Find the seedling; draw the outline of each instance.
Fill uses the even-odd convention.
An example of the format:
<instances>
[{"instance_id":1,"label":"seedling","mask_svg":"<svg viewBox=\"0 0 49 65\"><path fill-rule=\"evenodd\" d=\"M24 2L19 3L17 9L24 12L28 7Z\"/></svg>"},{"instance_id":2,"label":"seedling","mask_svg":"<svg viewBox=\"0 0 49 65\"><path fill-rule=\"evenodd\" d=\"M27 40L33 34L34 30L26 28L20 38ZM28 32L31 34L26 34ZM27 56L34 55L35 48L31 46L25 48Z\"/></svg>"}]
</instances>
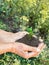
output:
<instances>
[{"instance_id":1,"label":"seedling","mask_svg":"<svg viewBox=\"0 0 49 65\"><path fill-rule=\"evenodd\" d=\"M33 34L34 34L31 26L29 29L28 27L26 31L29 33L29 38L32 38Z\"/></svg>"}]
</instances>

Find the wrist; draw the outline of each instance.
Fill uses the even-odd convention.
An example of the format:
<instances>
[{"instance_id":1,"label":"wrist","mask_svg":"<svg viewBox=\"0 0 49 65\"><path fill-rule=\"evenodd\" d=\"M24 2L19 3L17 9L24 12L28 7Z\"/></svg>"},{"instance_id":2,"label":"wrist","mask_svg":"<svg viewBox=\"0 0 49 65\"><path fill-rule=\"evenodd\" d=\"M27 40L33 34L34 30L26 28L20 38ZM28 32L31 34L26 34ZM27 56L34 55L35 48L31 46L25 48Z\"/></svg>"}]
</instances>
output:
<instances>
[{"instance_id":1,"label":"wrist","mask_svg":"<svg viewBox=\"0 0 49 65\"><path fill-rule=\"evenodd\" d=\"M13 43L9 42L11 43L7 42L9 43L4 43L0 44L0 54L6 53L7 52L11 52L11 50L13 47Z\"/></svg>"},{"instance_id":2,"label":"wrist","mask_svg":"<svg viewBox=\"0 0 49 65\"><path fill-rule=\"evenodd\" d=\"M16 55L18 50L17 46L18 42L14 43L16 42L12 43L11 51L12 53L16 53Z\"/></svg>"},{"instance_id":3,"label":"wrist","mask_svg":"<svg viewBox=\"0 0 49 65\"><path fill-rule=\"evenodd\" d=\"M14 48L14 42L11 42L9 45L9 47L7 51L8 52L13 52Z\"/></svg>"},{"instance_id":4,"label":"wrist","mask_svg":"<svg viewBox=\"0 0 49 65\"><path fill-rule=\"evenodd\" d=\"M15 49L16 43L11 43L10 51L9 52L15 53Z\"/></svg>"},{"instance_id":5,"label":"wrist","mask_svg":"<svg viewBox=\"0 0 49 65\"><path fill-rule=\"evenodd\" d=\"M13 42L9 42L11 43L8 43L6 49L5 48L5 53L8 52L12 52L13 46Z\"/></svg>"}]
</instances>

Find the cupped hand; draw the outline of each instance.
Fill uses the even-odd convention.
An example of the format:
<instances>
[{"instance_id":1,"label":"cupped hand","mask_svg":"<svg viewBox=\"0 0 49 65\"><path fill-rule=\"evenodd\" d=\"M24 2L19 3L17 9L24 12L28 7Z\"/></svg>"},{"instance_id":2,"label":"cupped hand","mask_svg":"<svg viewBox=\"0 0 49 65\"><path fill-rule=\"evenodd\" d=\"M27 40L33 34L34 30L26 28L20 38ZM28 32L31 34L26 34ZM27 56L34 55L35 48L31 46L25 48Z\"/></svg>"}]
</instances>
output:
<instances>
[{"instance_id":1,"label":"cupped hand","mask_svg":"<svg viewBox=\"0 0 49 65\"><path fill-rule=\"evenodd\" d=\"M23 37L27 34L29 33L25 31L18 32L16 33L8 32L1 30L0 31L0 41L7 42L14 42L19 39Z\"/></svg>"},{"instance_id":2,"label":"cupped hand","mask_svg":"<svg viewBox=\"0 0 49 65\"><path fill-rule=\"evenodd\" d=\"M38 56L41 51L41 47L42 49L44 44L42 42L41 45L38 46L40 47L35 47L29 46L25 44L17 42L13 44L13 47L11 51L12 51L12 53L18 54L20 56L27 59L29 58Z\"/></svg>"},{"instance_id":3,"label":"cupped hand","mask_svg":"<svg viewBox=\"0 0 49 65\"><path fill-rule=\"evenodd\" d=\"M43 43L42 43L37 47L32 47L22 43L16 42L15 41L22 38L23 37L27 34L29 33L25 31L22 31L17 33L13 33L0 30L0 43L1 41L5 43L5 42L8 43L12 43L12 50L10 47L11 51L12 52L19 55L19 56L23 56L21 57L28 59L29 58L38 56L43 48L44 48L45 44ZM4 34L3 35L3 33L4 33ZM5 46L5 45L4 44L4 46ZM9 50L9 49L8 48L8 50Z\"/></svg>"},{"instance_id":4,"label":"cupped hand","mask_svg":"<svg viewBox=\"0 0 49 65\"><path fill-rule=\"evenodd\" d=\"M13 41L16 41L22 38L27 34L30 34L28 32L24 31L19 31L21 32L14 33L13 37Z\"/></svg>"}]
</instances>

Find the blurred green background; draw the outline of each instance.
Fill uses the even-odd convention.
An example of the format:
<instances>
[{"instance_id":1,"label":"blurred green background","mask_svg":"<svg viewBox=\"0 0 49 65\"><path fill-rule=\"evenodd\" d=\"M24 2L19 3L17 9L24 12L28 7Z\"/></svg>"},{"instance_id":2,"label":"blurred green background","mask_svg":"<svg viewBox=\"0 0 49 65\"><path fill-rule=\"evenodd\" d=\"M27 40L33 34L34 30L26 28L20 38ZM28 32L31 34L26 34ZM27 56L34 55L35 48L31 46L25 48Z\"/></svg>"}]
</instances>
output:
<instances>
[{"instance_id":1,"label":"blurred green background","mask_svg":"<svg viewBox=\"0 0 49 65\"><path fill-rule=\"evenodd\" d=\"M17 55L10 53L8 53L0 55L0 65L49 65L49 0L0 0L0 29L2 29L6 31L14 32L14 33L19 31L23 31L29 28L32 28L33 33L38 36L42 38L47 46L44 50L42 50L41 54L37 57L36 58L32 58L28 59L27 60Z\"/></svg>"}]
</instances>

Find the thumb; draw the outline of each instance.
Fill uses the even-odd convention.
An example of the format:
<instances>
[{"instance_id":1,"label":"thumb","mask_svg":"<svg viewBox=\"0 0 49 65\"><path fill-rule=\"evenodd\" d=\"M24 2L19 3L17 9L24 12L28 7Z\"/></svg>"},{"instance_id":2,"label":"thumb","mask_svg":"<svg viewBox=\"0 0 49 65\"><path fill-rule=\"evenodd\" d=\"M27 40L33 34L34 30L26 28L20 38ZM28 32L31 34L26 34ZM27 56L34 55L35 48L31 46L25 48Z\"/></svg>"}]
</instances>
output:
<instances>
[{"instance_id":1,"label":"thumb","mask_svg":"<svg viewBox=\"0 0 49 65\"><path fill-rule=\"evenodd\" d=\"M22 38L27 34L29 33L25 31L20 31L22 32L15 33L15 39L18 40Z\"/></svg>"}]
</instances>

